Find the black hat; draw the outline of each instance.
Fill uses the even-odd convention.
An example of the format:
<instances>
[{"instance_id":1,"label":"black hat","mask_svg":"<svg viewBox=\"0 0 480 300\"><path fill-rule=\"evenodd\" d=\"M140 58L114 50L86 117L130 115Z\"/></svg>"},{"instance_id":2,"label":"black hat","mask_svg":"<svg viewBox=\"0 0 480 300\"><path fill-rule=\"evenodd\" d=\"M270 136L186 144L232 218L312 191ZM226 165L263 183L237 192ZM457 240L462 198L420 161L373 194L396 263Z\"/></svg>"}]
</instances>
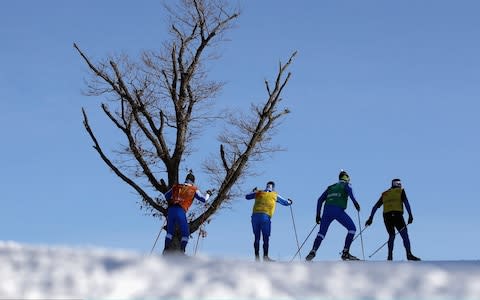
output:
<instances>
[{"instance_id":1,"label":"black hat","mask_svg":"<svg viewBox=\"0 0 480 300\"><path fill-rule=\"evenodd\" d=\"M397 187L402 187L402 184L400 179L396 178L392 180L392 188Z\"/></svg>"},{"instance_id":2,"label":"black hat","mask_svg":"<svg viewBox=\"0 0 480 300\"><path fill-rule=\"evenodd\" d=\"M195 177L192 172L191 169L190 171L187 175L185 181L187 183L192 183L192 185L195 181Z\"/></svg>"},{"instance_id":3,"label":"black hat","mask_svg":"<svg viewBox=\"0 0 480 300\"><path fill-rule=\"evenodd\" d=\"M273 181L269 181L268 183L267 181L267 190L269 185L271 186L271 190L273 191L275 187L275 183Z\"/></svg>"},{"instance_id":4,"label":"black hat","mask_svg":"<svg viewBox=\"0 0 480 300\"><path fill-rule=\"evenodd\" d=\"M350 181L350 178L347 172L343 170L341 170L340 174L339 172L339 177L338 175L339 180L342 180L348 182Z\"/></svg>"}]
</instances>

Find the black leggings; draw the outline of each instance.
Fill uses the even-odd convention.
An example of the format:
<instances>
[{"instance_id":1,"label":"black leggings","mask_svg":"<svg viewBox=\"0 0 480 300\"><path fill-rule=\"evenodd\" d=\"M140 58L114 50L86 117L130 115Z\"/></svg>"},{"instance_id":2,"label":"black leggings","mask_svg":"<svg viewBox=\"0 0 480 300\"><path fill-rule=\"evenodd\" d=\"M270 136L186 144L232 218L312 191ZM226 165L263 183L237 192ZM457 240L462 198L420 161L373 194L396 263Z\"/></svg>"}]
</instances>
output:
<instances>
[{"instance_id":1,"label":"black leggings","mask_svg":"<svg viewBox=\"0 0 480 300\"><path fill-rule=\"evenodd\" d=\"M401 212L387 212L389 213L384 213L384 221L386 229L389 235L395 235L395 228L398 231L403 230L401 231L406 230L406 224L403 217L403 213Z\"/></svg>"},{"instance_id":2,"label":"black leggings","mask_svg":"<svg viewBox=\"0 0 480 300\"><path fill-rule=\"evenodd\" d=\"M393 251L394 242L395 236L395 228L399 232L403 240L404 246L407 252L410 253L410 244L407 227L403 217L403 212L389 212L384 214L384 221L386 229L389 235L388 246L389 256Z\"/></svg>"}]
</instances>

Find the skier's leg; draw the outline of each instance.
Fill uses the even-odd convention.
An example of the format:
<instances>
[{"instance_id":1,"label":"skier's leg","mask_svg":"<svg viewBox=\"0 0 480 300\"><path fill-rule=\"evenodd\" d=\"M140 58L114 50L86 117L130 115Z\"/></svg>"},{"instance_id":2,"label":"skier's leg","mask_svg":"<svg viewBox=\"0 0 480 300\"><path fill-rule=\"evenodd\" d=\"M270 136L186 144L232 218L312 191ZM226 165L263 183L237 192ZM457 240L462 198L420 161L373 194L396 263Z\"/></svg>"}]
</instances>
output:
<instances>
[{"instance_id":1,"label":"skier's leg","mask_svg":"<svg viewBox=\"0 0 480 300\"><path fill-rule=\"evenodd\" d=\"M390 213L386 213L385 215L384 213L384 222L386 230L389 236L387 244L388 248L388 253L387 260L392 260L393 258L393 251L395 235L395 224L394 217L395 216Z\"/></svg>"},{"instance_id":2,"label":"skier's leg","mask_svg":"<svg viewBox=\"0 0 480 300\"><path fill-rule=\"evenodd\" d=\"M406 252L406 256L408 260L412 260L417 261L421 259L417 257L412 254L411 250L411 246L408 233L408 229L402 214L398 214L398 216L396 222L396 227L400 234L403 240L403 242Z\"/></svg>"},{"instance_id":3,"label":"skier's leg","mask_svg":"<svg viewBox=\"0 0 480 300\"><path fill-rule=\"evenodd\" d=\"M401 238L402 236L404 246L406 251L409 253L411 252L411 246L408 233L408 229L406 228L400 232Z\"/></svg>"},{"instance_id":4,"label":"skier's leg","mask_svg":"<svg viewBox=\"0 0 480 300\"><path fill-rule=\"evenodd\" d=\"M316 238L315 239L312 249L306 257L306 261L311 261L315 256L317 251L326 235L326 234L331 223L335 218L336 217L336 213L334 207L330 206L325 206L324 209L321 219L319 231Z\"/></svg>"},{"instance_id":5,"label":"skier's leg","mask_svg":"<svg viewBox=\"0 0 480 300\"><path fill-rule=\"evenodd\" d=\"M253 233L254 235L254 251L256 259L259 259L259 248L261 229L261 221L260 214L255 213L257 214L252 214L251 220Z\"/></svg>"},{"instance_id":6,"label":"skier's leg","mask_svg":"<svg viewBox=\"0 0 480 300\"><path fill-rule=\"evenodd\" d=\"M263 249L264 258L267 257L268 257L269 247L269 239L271 232L271 218L266 215L265 214L264 219L262 226Z\"/></svg>"},{"instance_id":7,"label":"skier's leg","mask_svg":"<svg viewBox=\"0 0 480 300\"><path fill-rule=\"evenodd\" d=\"M356 227L353 221L344 210L337 216L337 221L342 225L348 230L348 232L345 239L344 249L343 250L348 253L353 240L354 236L356 232Z\"/></svg>"},{"instance_id":8,"label":"skier's leg","mask_svg":"<svg viewBox=\"0 0 480 300\"><path fill-rule=\"evenodd\" d=\"M402 238L405 249L407 253L410 253L411 248L408 233L408 229L406 226L406 224L403 218L403 215L397 214L395 217L395 226L397 230Z\"/></svg>"},{"instance_id":9,"label":"skier's leg","mask_svg":"<svg viewBox=\"0 0 480 300\"><path fill-rule=\"evenodd\" d=\"M331 223L335 218L335 216L334 212L330 207L330 206L325 207L325 208L321 219L319 231L313 245L312 251L317 251L326 235L326 234Z\"/></svg>"},{"instance_id":10,"label":"skier's leg","mask_svg":"<svg viewBox=\"0 0 480 300\"><path fill-rule=\"evenodd\" d=\"M185 212L182 208L180 212L179 210L179 219L181 234L182 238L181 239L181 248L182 252L185 252L187 244L188 243L190 234L189 227Z\"/></svg>"},{"instance_id":11,"label":"skier's leg","mask_svg":"<svg viewBox=\"0 0 480 300\"><path fill-rule=\"evenodd\" d=\"M173 237L175 229L175 225L176 219L175 212L173 208L174 207L169 207L167 213L167 233L165 239L164 252L169 250Z\"/></svg>"}]
</instances>

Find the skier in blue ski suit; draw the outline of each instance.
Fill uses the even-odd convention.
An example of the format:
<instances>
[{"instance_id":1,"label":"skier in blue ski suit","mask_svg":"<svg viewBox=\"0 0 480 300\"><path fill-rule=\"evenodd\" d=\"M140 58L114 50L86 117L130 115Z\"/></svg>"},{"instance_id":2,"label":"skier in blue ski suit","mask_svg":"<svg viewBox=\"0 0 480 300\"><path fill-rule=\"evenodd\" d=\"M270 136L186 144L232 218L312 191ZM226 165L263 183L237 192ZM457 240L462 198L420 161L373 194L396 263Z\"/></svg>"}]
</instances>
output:
<instances>
[{"instance_id":1,"label":"skier in blue ski suit","mask_svg":"<svg viewBox=\"0 0 480 300\"><path fill-rule=\"evenodd\" d=\"M352 188L349 182L350 180L348 173L342 170L339 175L339 181L326 189L319 198L317 202L316 219L316 223L321 225L317 236L314 242L312 249L305 259L308 261L312 260L315 256L318 249L326 234L331 223L336 220L348 230L345 241L345 243L341 258L344 260L357 260L359 259L349 253L349 250L355 234L356 230L355 224L345 211L349 197L353 202L357 211L360 211L360 206L354 197ZM321 213L321 208L325 202L323 216Z\"/></svg>"},{"instance_id":2,"label":"skier in blue ski suit","mask_svg":"<svg viewBox=\"0 0 480 300\"><path fill-rule=\"evenodd\" d=\"M273 261L268 257L269 245L269 239L271 232L271 218L275 210L276 203L279 203L284 206L289 206L294 202L290 199L285 199L276 192L274 191L275 185L274 181L269 181L266 186L265 190L261 191L256 188L244 197L248 200L256 199L255 201L251 218L252 227L254 235L254 243L255 259L259 261L259 256L260 236L263 235L263 261Z\"/></svg>"}]
</instances>

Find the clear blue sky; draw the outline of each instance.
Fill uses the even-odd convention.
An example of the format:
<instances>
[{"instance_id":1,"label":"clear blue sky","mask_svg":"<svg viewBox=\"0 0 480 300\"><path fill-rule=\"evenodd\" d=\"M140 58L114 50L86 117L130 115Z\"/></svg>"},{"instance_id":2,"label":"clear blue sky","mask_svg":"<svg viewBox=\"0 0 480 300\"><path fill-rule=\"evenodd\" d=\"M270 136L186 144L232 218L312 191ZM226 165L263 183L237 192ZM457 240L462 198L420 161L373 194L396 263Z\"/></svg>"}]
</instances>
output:
<instances>
[{"instance_id":1,"label":"clear blue sky","mask_svg":"<svg viewBox=\"0 0 480 300\"><path fill-rule=\"evenodd\" d=\"M362 207L360 216L363 224L380 194L396 176L402 179L415 216L410 232L414 253L424 259L437 260L477 259L480 246L477 238L479 199L477 191L480 146L478 138L480 101L480 25L478 1L264 1L241 1L242 14L230 36L231 41L221 46L223 57L211 68L213 77L228 82L218 100L220 104L248 108L250 103L265 99L264 79L272 79L280 60L285 61L294 50L299 50L291 69L293 74L284 94L284 103L292 112L281 125L274 141L288 149L255 166L260 175L247 179L241 188L247 192L254 186L263 187L266 181L274 180L280 193L295 200L293 210L300 240L304 239L314 224L316 200L326 187L335 181L341 167L349 172L354 191ZM159 220L144 216L137 203L133 191L108 170L96 153L82 125L81 106L88 110L92 127L109 142L120 142L119 136L99 111L100 99L81 95L88 70L72 46L74 41L95 60L120 51L135 56L142 50L157 48L166 37L162 7L158 1L19 1L0 2L0 75L1 181L0 239L36 244L85 245L125 248L148 253L161 224ZM236 257L251 257L253 239L250 225L251 203L239 198L211 222L200 249L204 254ZM271 257L289 260L296 248L289 208L279 206L272 221ZM318 259L337 259L346 231L337 223L333 223L317 255ZM379 210L372 226L364 232L365 253L370 254L387 239ZM207 157L218 148L215 137L207 134L199 142L202 150L191 159ZM198 169L196 176L200 188L208 188L208 180ZM405 259L400 238L396 240L395 259ZM362 255L358 239L352 247L352 254ZM312 247L313 234L302 250L303 256ZM351 204L347 210L357 225L357 215ZM385 259L384 248L374 259ZM196 160L188 162L189 166L200 164ZM196 241L191 239L189 252Z\"/></svg>"}]
</instances>

